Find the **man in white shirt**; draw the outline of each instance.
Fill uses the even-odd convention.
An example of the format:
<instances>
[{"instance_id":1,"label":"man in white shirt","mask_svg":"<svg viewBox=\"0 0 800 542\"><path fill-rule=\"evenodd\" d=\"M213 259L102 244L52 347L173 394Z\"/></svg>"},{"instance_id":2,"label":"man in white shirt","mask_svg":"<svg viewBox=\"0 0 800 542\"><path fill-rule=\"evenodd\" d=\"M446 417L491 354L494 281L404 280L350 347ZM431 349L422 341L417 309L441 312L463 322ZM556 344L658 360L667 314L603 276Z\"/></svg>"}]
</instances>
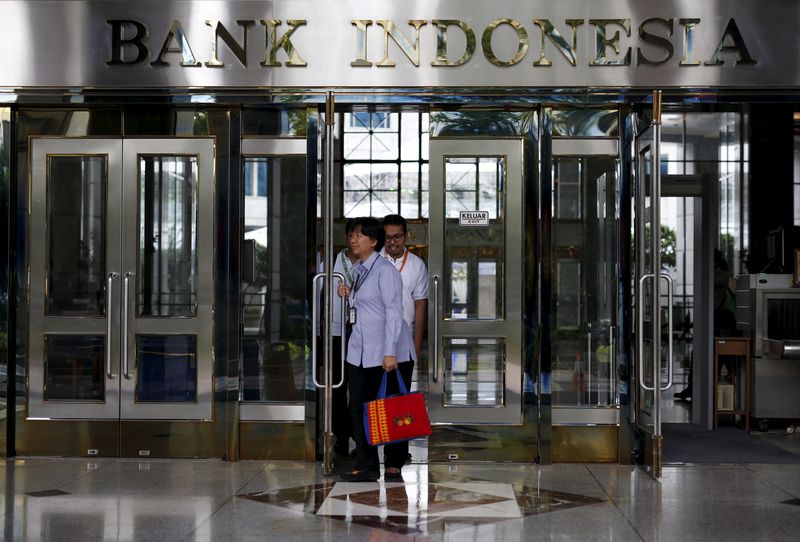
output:
<instances>
[{"instance_id":1,"label":"man in white shirt","mask_svg":"<svg viewBox=\"0 0 800 542\"><path fill-rule=\"evenodd\" d=\"M424 336L428 294L428 275L426 266L422 259L412 253L405 248L408 233L406 220L401 216L396 214L384 216L383 224L386 235L384 248L379 253L396 267L400 273L403 284L403 315L405 320L412 332L416 353L420 355Z\"/></svg>"}]
</instances>

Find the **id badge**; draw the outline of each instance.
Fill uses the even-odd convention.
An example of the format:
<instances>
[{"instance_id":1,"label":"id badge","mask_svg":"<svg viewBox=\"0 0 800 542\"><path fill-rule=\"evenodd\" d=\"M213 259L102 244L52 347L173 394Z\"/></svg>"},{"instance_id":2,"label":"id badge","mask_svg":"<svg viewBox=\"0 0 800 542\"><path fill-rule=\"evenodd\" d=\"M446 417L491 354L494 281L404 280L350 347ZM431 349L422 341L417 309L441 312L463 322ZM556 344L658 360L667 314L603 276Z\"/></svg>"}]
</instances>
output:
<instances>
[{"instance_id":1,"label":"id badge","mask_svg":"<svg viewBox=\"0 0 800 542\"><path fill-rule=\"evenodd\" d=\"M357 310L354 306L349 309L349 324L353 325L356 323L357 317Z\"/></svg>"}]
</instances>

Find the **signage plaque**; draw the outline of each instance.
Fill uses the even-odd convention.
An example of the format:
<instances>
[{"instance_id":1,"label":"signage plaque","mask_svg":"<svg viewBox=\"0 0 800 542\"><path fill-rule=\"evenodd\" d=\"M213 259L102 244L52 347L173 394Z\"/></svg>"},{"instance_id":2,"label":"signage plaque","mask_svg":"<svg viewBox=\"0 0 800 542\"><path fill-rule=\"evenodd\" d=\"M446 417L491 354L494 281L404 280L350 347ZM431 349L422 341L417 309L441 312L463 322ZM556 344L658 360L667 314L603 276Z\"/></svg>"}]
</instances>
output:
<instances>
[{"instance_id":1,"label":"signage plaque","mask_svg":"<svg viewBox=\"0 0 800 542\"><path fill-rule=\"evenodd\" d=\"M459 226L489 226L489 211L460 211L459 216Z\"/></svg>"},{"instance_id":2,"label":"signage plaque","mask_svg":"<svg viewBox=\"0 0 800 542\"><path fill-rule=\"evenodd\" d=\"M196 0L154 1L73 0L64 3L41 0L0 0L0 88L50 87L211 88L237 87L280 88L497 88L685 88L720 87L783 88L800 86L800 52L793 32L800 17L800 2L789 0L724 0L688 3L682 0L563 0L505 0L489 3L477 0L442 0L435 2L382 0L366 3L360 0Z\"/></svg>"}]
</instances>

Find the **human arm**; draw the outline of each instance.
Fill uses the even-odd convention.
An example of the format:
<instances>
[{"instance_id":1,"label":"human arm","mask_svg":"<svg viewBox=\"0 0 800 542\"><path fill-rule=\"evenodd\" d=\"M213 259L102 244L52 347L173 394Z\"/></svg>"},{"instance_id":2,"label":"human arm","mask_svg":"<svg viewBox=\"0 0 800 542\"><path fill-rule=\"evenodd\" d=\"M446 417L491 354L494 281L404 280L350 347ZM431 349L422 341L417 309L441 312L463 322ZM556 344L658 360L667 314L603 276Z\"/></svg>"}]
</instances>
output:
<instances>
[{"instance_id":1,"label":"human arm","mask_svg":"<svg viewBox=\"0 0 800 542\"><path fill-rule=\"evenodd\" d=\"M417 356L419 357L421 352L425 329L426 321L427 299L416 299L414 303L415 318L414 319L414 343Z\"/></svg>"},{"instance_id":2,"label":"human arm","mask_svg":"<svg viewBox=\"0 0 800 542\"><path fill-rule=\"evenodd\" d=\"M405 324L403 317L402 290L403 286L400 274L392 265L388 263L381 268L380 293L385 314L384 343L384 369L393 370L397 365L397 344L402 332L402 328Z\"/></svg>"}]
</instances>

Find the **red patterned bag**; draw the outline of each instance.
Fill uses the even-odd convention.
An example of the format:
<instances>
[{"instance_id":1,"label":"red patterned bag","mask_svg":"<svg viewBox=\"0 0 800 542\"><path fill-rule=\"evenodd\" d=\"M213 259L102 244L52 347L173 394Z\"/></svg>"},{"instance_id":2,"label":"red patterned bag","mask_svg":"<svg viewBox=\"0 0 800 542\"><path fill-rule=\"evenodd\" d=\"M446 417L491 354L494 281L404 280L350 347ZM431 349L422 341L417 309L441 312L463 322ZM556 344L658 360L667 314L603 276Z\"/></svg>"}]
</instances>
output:
<instances>
[{"instance_id":1,"label":"red patterned bag","mask_svg":"<svg viewBox=\"0 0 800 542\"><path fill-rule=\"evenodd\" d=\"M364 408L364 426L368 443L372 445L379 445L410 440L430 435L432 431L423 394L408 392L399 370L395 370L398 380L400 395L386 397L387 381L388 373L384 372L380 389L376 400L365 403Z\"/></svg>"}]
</instances>

